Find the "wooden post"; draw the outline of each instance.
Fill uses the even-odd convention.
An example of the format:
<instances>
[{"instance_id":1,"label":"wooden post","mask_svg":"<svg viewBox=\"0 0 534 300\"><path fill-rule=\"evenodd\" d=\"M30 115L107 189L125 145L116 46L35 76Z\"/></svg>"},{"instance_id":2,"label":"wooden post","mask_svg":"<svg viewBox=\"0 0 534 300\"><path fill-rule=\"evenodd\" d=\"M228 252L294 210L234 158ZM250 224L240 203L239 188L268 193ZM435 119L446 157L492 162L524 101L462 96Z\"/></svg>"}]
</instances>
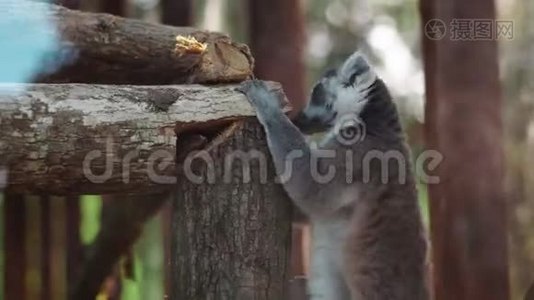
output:
<instances>
[{"instance_id":1,"label":"wooden post","mask_svg":"<svg viewBox=\"0 0 534 300\"><path fill-rule=\"evenodd\" d=\"M4 238L5 256L4 260L6 265L4 275L5 299L16 299L23 300L27 299L26 280L26 240L25 236L26 230L26 208L24 196L17 194L6 193L4 203L4 231L5 229Z\"/></svg>"},{"instance_id":2,"label":"wooden post","mask_svg":"<svg viewBox=\"0 0 534 300\"><path fill-rule=\"evenodd\" d=\"M496 17L494 2L485 0L466 1L462 0L422 0L421 9L424 27L431 19L440 19L447 28L449 34L437 40L423 38L427 94L426 117L426 137L428 147L439 151L445 158L436 173L440 178L440 184L429 185L431 217L431 230L435 293L436 300L469 300L473 299L496 300L505 300L509 298L505 204L503 188L502 114L497 48L496 40L456 41L451 40L451 20L456 19L485 19L494 21ZM428 25L424 33L429 34L431 29Z\"/></svg>"},{"instance_id":3,"label":"wooden post","mask_svg":"<svg viewBox=\"0 0 534 300\"><path fill-rule=\"evenodd\" d=\"M67 285L69 289L73 288L80 273L83 262L83 248L80 237L80 223L81 219L80 204L80 199L78 195L69 195L65 198L66 233L67 257Z\"/></svg>"},{"instance_id":4,"label":"wooden post","mask_svg":"<svg viewBox=\"0 0 534 300\"><path fill-rule=\"evenodd\" d=\"M40 219L41 248L41 300L48 300L52 299L52 293L51 268L51 241L52 237L51 228L51 221L50 217L51 210L50 208L51 204L51 200L49 195L38 198L40 202L40 210L41 214Z\"/></svg>"},{"instance_id":5,"label":"wooden post","mask_svg":"<svg viewBox=\"0 0 534 300\"><path fill-rule=\"evenodd\" d=\"M172 273L172 288L171 299L201 300L206 299L264 300L269 299L288 299L288 288L291 223L291 202L281 185L274 183L274 172L267 147L263 130L256 120L252 119L234 124L210 143L192 163L190 169L186 160L179 168L178 186L173 208ZM250 169L250 182L246 178Z\"/></svg>"}]
</instances>

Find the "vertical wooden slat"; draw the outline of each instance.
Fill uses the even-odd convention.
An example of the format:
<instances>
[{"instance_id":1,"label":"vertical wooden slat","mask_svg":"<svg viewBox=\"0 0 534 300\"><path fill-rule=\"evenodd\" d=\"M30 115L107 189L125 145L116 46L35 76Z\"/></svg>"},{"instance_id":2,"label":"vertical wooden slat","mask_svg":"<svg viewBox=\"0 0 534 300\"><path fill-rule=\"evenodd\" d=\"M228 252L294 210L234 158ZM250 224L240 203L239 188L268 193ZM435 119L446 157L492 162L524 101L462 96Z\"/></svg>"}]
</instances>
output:
<instances>
[{"instance_id":1,"label":"vertical wooden slat","mask_svg":"<svg viewBox=\"0 0 534 300\"><path fill-rule=\"evenodd\" d=\"M81 219L80 208L80 197L77 195L70 195L65 198L66 230L67 258L67 283L69 290L73 288L79 276L83 262L83 248L80 237L80 223Z\"/></svg>"},{"instance_id":2,"label":"vertical wooden slat","mask_svg":"<svg viewBox=\"0 0 534 300\"><path fill-rule=\"evenodd\" d=\"M309 224L303 222L293 222L292 227L291 269L290 292L290 299L295 300L302 300L307 299L307 280L309 273L309 243L310 241Z\"/></svg>"},{"instance_id":3,"label":"vertical wooden slat","mask_svg":"<svg viewBox=\"0 0 534 300\"><path fill-rule=\"evenodd\" d=\"M51 252L49 257L51 268L50 267L51 299L58 300L65 300L67 297L67 264L68 256L67 237L66 202L64 197L52 197L50 203L50 211L51 245L50 250Z\"/></svg>"},{"instance_id":4,"label":"vertical wooden slat","mask_svg":"<svg viewBox=\"0 0 534 300\"><path fill-rule=\"evenodd\" d=\"M25 258L26 242L25 236L26 230L26 209L24 196L16 194L7 193L4 198L5 199L4 212L4 225L5 231L4 236L5 258L5 270L4 277L5 299L11 299L24 300L28 299L25 282L26 268L26 256Z\"/></svg>"},{"instance_id":5,"label":"vertical wooden slat","mask_svg":"<svg viewBox=\"0 0 534 300\"><path fill-rule=\"evenodd\" d=\"M41 298L43 284L42 286L43 279L41 275L43 260L41 256L41 245L43 241L40 228L41 228L41 197L33 195L26 195L24 199L26 206L26 231L25 235L26 243L25 251L24 255L26 256L26 277L25 275L27 294L27 298L32 300Z\"/></svg>"},{"instance_id":6,"label":"vertical wooden slat","mask_svg":"<svg viewBox=\"0 0 534 300\"><path fill-rule=\"evenodd\" d=\"M40 222L41 248L41 300L51 300L51 281L50 277L51 273L51 260L50 262L51 254L51 234L50 211L50 196L44 196L39 199L40 203L40 211L41 215Z\"/></svg>"},{"instance_id":7,"label":"vertical wooden slat","mask_svg":"<svg viewBox=\"0 0 534 300\"><path fill-rule=\"evenodd\" d=\"M473 299L496 300L509 300L509 292L504 192L503 187L503 162L501 114L502 110L496 40L476 41L452 41L450 34L452 19L481 19L496 20L495 2L484 0L421 0L422 26L432 19L439 19L449 28L448 35L439 40L423 39L427 96L425 134L428 147L439 151L445 157L436 174L440 177L441 183L429 186L435 296L437 300L469 300Z\"/></svg>"},{"instance_id":8,"label":"vertical wooden slat","mask_svg":"<svg viewBox=\"0 0 534 300\"><path fill-rule=\"evenodd\" d=\"M171 201L167 201L163 207L161 211L162 217L162 225L164 257L164 292L166 296L170 295L171 291L171 248L172 232L171 228L172 224L172 210Z\"/></svg>"}]
</instances>

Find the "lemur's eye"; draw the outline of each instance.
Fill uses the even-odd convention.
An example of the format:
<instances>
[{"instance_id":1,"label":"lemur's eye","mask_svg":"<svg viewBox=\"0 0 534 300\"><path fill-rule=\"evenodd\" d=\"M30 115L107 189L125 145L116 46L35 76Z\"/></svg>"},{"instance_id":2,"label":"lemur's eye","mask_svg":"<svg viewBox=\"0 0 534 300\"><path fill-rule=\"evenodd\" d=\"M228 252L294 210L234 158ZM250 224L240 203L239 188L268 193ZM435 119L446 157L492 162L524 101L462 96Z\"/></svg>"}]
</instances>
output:
<instances>
[{"instance_id":1,"label":"lemur's eye","mask_svg":"<svg viewBox=\"0 0 534 300\"><path fill-rule=\"evenodd\" d=\"M353 85L355 84L357 75L359 74L357 73L355 73L351 75L349 79L350 84Z\"/></svg>"},{"instance_id":2,"label":"lemur's eye","mask_svg":"<svg viewBox=\"0 0 534 300\"><path fill-rule=\"evenodd\" d=\"M349 78L348 82L345 82L343 85L344 88L347 88L355 85L356 81L356 77L358 76L358 73L353 73L355 74L352 74Z\"/></svg>"}]
</instances>

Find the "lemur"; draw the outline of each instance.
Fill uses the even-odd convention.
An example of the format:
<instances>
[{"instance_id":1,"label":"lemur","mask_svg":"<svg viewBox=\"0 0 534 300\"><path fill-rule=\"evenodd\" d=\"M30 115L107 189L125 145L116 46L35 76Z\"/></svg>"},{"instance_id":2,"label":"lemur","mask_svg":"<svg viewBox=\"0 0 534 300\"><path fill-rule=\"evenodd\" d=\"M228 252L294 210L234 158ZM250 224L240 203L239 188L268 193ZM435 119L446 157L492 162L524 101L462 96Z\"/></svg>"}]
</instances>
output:
<instances>
[{"instance_id":1,"label":"lemur","mask_svg":"<svg viewBox=\"0 0 534 300\"><path fill-rule=\"evenodd\" d=\"M308 290L312 300L423 300L429 299L425 274L427 246L418 203L414 177L410 165L410 152L406 144L396 107L384 82L378 78L363 55L357 52L352 55L337 69L328 72L314 85L308 105L291 121L281 109L279 95L269 91L263 81L253 80L244 82L238 89L245 94L256 111L258 120L265 129L268 145L277 174L290 198L309 218L312 225L312 251L311 274ZM315 146L308 143L305 134L327 132L321 142Z\"/></svg>"}]
</instances>

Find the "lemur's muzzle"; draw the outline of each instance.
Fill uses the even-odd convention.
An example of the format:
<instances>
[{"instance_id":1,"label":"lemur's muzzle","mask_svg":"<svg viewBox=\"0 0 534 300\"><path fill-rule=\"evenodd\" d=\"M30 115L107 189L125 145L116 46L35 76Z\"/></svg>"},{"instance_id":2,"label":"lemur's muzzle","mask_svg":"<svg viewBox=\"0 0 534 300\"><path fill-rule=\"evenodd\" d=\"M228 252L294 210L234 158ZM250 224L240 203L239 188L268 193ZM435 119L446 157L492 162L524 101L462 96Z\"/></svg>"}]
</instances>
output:
<instances>
[{"instance_id":1,"label":"lemur's muzzle","mask_svg":"<svg viewBox=\"0 0 534 300\"><path fill-rule=\"evenodd\" d=\"M301 132L305 133L306 134L312 134L318 132L324 131L326 128L325 129L325 124L318 118L309 117L304 111L300 111L292 120L293 124L299 128Z\"/></svg>"}]
</instances>

